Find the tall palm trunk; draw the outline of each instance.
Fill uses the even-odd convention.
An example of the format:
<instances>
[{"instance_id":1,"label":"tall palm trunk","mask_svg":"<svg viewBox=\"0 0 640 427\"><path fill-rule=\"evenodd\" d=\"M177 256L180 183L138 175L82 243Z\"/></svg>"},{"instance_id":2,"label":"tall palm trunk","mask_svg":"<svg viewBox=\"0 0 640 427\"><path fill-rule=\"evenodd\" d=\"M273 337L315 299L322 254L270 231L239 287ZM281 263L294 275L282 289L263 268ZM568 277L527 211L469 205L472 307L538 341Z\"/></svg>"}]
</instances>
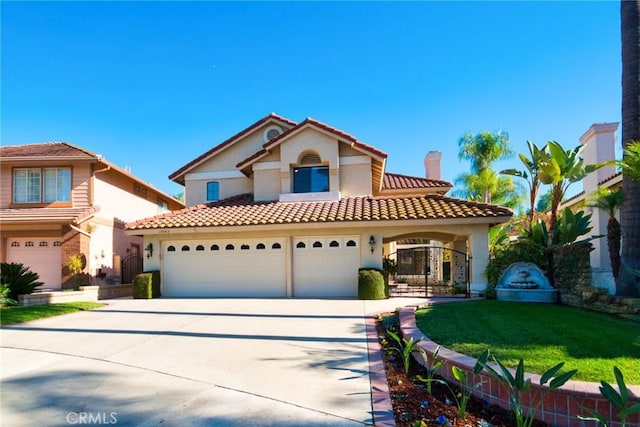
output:
<instances>
[{"instance_id":1,"label":"tall palm trunk","mask_svg":"<svg viewBox=\"0 0 640 427\"><path fill-rule=\"evenodd\" d=\"M622 62L622 143L625 148L631 141L640 140L640 0L621 1L621 28ZM638 213L640 205L640 184L630 179L624 179L623 187L624 201L621 211L622 244L621 257L622 266L616 282L616 294L626 296L640 296L640 278L629 269L640 270L640 217Z\"/></svg>"},{"instance_id":2,"label":"tall palm trunk","mask_svg":"<svg viewBox=\"0 0 640 427\"><path fill-rule=\"evenodd\" d=\"M620 223L618 221L614 216L610 216L607 225L607 241L613 277L617 279L620 269L620 253L621 231Z\"/></svg>"}]
</instances>

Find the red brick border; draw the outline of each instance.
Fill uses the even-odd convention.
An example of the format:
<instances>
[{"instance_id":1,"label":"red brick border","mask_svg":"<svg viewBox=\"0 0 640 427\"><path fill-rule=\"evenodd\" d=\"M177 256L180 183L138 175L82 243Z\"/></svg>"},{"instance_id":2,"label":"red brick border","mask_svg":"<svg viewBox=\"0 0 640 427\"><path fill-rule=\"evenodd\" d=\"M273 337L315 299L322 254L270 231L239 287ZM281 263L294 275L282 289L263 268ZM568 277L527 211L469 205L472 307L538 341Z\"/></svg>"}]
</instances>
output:
<instances>
[{"instance_id":1,"label":"red brick border","mask_svg":"<svg viewBox=\"0 0 640 427\"><path fill-rule=\"evenodd\" d=\"M537 411L537 418L555 426L582 427L589 424L578 419L576 415L583 414L578 404L596 409L612 418L612 409L607 400L602 397L599 391L599 384L581 381L569 381L557 390L551 390L547 387L539 385L540 376L526 373L526 377L531 378L533 394L538 390L546 394L543 403ZM476 359L466 356L441 346L439 357L447 360L448 367L454 365L467 371L470 380L474 382L484 381L484 385L473 391L474 395L502 408L510 409L508 398L504 387L500 387L494 379L486 375L481 375L482 379L474 378L472 371ZM418 329L415 319L415 306L409 306L400 309L400 325L403 335L408 338L422 339L419 345L431 356L438 345L429 339ZM627 425L640 426L640 414L634 414L627 419ZM635 402L640 402L640 386L631 386L626 386L635 397ZM449 369L439 370L439 375L443 376L447 381L456 382ZM620 423L612 423L611 426L618 426ZM429 304L438 302L434 301Z\"/></svg>"}]
</instances>

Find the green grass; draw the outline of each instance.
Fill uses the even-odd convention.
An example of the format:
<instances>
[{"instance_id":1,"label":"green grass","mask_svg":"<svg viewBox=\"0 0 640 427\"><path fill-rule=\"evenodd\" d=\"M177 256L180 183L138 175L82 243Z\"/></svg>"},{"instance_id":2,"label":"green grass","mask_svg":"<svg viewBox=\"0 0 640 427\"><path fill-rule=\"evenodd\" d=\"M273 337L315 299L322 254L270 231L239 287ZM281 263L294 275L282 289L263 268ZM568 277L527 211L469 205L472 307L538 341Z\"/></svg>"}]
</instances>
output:
<instances>
[{"instance_id":1,"label":"green grass","mask_svg":"<svg viewBox=\"0 0 640 427\"><path fill-rule=\"evenodd\" d=\"M69 313L97 308L103 306L103 304L94 302L71 302L69 303L60 303L43 305L4 307L0 309L0 325L6 325L25 322L38 319L56 316Z\"/></svg>"},{"instance_id":2,"label":"green grass","mask_svg":"<svg viewBox=\"0 0 640 427\"><path fill-rule=\"evenodd\" d=\"M439 344L460 353L476 357L487 349L507 366L515 368L522 357L527 372L541 374L559 362L565 361L564 371L577 368L579 373L572 379L596 382L603 380L614 383L613 367L617 365L624 375L627 384L640 385L640 325L603 314L559 305L491 301L490 300L455 304L440 304L416 311L417 326L428 337Z\"/></svg>"}]
</instances>

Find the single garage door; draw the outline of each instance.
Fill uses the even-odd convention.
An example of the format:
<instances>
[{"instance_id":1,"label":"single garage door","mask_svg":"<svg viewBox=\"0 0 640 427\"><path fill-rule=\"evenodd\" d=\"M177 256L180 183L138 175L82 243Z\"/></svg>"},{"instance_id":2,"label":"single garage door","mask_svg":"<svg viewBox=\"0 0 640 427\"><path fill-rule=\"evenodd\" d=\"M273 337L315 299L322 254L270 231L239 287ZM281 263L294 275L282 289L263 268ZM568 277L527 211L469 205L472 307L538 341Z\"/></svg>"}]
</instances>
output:
<instances>
[{"instance_id":1,"label":"single garage door","mask_svg":"<svg viewBox=\"0 0 640 427\"><path fill-rule=\"evenodd\" d=\"M285 239L275 239L169 241L163 242L162 249L164 254L163 277L163 296L174 297L286 297L286 274Z\"/></svg>"},{"instance_id":2,"label":"single garage door","mask_svg":"<svg viewBox=\"0 0 640 427\"><path fill-rule=\"evenodd\" d=\"M28 267L39 275L39 281L44 283L43 288L61 289L61 274L62 270L61 249L62 243L60 239L52 238L9 238L7 242L8 247L7 254L7 262L21 263Z\"/></svg>"},{"instance_id":3,"label":"single garage door","mask_svg":"<svg viewBox=\"0 0 640 427\"><path fill-rule=\"evenodd\" d=\"M325 238L305 237L295 238L293 242L293 291L295 297L353 297L357 296L358 269L360 265L360 258L359 237L337 237Z\"/></svg>"}]
</instances>

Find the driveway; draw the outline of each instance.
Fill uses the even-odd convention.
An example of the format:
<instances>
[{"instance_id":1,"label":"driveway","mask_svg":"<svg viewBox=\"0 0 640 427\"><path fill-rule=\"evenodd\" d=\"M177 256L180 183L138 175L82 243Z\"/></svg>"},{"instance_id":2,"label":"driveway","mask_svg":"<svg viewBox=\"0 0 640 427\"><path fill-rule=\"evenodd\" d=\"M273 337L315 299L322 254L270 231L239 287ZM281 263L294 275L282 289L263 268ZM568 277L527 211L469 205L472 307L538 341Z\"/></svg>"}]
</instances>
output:
<instances>
[{"instance_id":1,"label":"driveway","mask_svg":"<svg viewBox=\"0 0 640 427\"><path fill-rule=\"evenodd\" d=\"M2 328L1 369L1 425L24 426L91 424L190 426L236 425L249 426L351 426L373 424L364 314L420 301L411 299L363 302L354 300L201 299L170 299L140 300L108 300L105 308Z\"/></svg>"}]
</instances>

